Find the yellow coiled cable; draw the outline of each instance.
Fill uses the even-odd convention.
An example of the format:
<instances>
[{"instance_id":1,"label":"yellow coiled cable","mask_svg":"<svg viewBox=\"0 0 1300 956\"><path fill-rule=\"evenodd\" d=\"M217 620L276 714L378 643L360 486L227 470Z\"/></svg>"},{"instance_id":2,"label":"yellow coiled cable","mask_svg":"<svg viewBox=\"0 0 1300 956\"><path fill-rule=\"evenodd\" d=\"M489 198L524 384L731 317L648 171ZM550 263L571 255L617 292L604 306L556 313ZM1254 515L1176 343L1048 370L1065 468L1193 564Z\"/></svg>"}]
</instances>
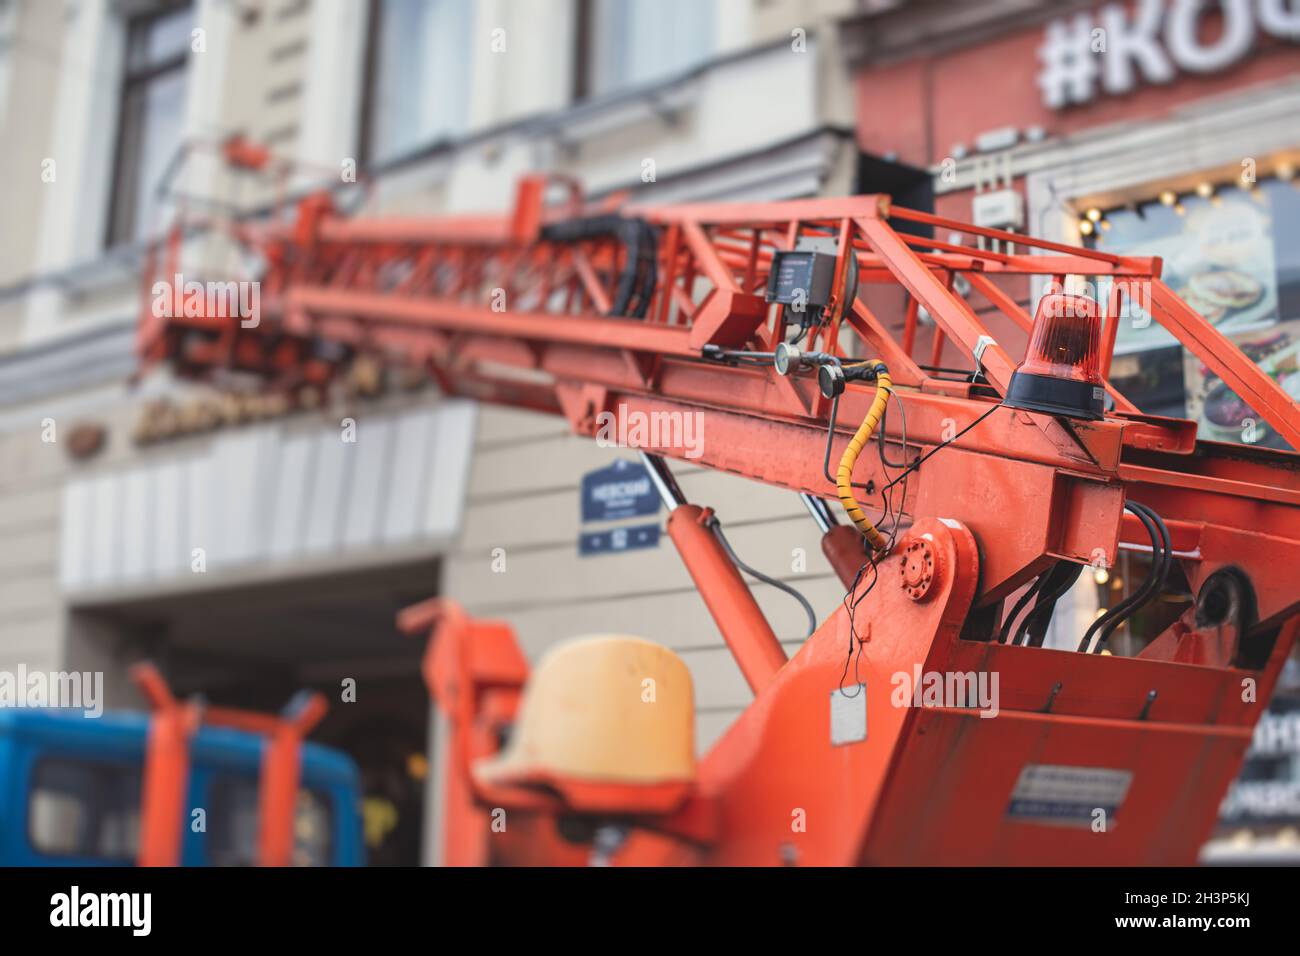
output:
<instances>
[{"instance_id":1,"label":"yellow coiled cable","mask_svg":"<svg viewBox=\"0 0 1300 956\"><path fill-rule=\"evenodd\" d=\"M872 360L861 364L879 369L876 380L877 390L873 401L860 426L846 448L840 461L836 475L838 496L846 513L855 526L860 530L874 550L883 552L888 546L888 541L868 518L853 494L852 472L858 458L877 428L892 393L892 381L882 361Z\"/></svg>"}]
</instances>

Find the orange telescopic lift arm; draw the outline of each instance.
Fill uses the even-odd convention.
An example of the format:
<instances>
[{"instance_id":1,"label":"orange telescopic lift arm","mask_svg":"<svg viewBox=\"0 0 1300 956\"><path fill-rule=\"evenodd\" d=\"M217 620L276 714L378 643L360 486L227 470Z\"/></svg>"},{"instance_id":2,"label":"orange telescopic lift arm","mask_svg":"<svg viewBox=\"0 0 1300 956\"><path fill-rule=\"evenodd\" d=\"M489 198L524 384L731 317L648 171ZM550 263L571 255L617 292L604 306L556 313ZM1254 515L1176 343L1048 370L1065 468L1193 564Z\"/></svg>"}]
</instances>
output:
<instances>
[{"instance_id":1,"label":"orange telescopic lift arm","mask_svg":"<svg viewBox=\"0 0 1300 956\"><path fill-rule=\"evenodd\" d=\"M259 793L259 817L257 863L262 866L289 866L292 861L303 741L324 715L328 706L322 694L303 692L296 696L279 716L221 707L206 707L195 701L177 701L154 664L145 662L132 667L131 676L153 710L148 737L143 778L139 866L175 866L181 863L183 836L191 814L186 802L189 791L190 739L202 724L240 730L264 737Z\"/></svg>"},{"instance_id":2,"label":"orange telescopic lift arm","mask_svg":"<svg viewBox=\"0 0 1300 956\"><path fill-rule=\"evenodd\" d=\"M302 200L295 219L241 224L237 236L261 258L261 313L252 324L209 313L141 317L139 357L199 378L249 372L282 391L327 385L361 355L425 368L446 394L562 415L576 433L595 437L607 418L702 415L708 437L689 453L660 436L641 449L670 514L667 530L756 698L704 758L680 805L664 809L665 792L494 790L472 774L514 721L527 668L506 624L474 621L445 601L408 612L403 628L432 635L425 676L457 742L448 758L448 861L470 863L563 860L562 849L511 833L489 842L485 810L507 801L542 820L582 814L632 821L620 861L707 863L1192 863L1295 637L1300 606L1300 458L1293 453L1197 440L1194 422L1142 415L1107 379L1119 321L1134 307L1144 309L1294 447L1300 447L1300 406L1161 281L1161 260L1083 249L895 207L884 196L689 205L584 204L569 181L564 206L547 206L548 181L529 176L506 215L411 218L341 215L324 193ZM848 593L789 661L755 601L713 513L682 498L663 459L676 457L800 493L824 533L823 550ZM1042 646L1053 606L1085 566L1113 566L1121 549L1152 554L1152 576L1066 652ZM888 692L898 674L996 674L1001 681L998 719L946 700L901 707ZM1062 781L1102 790L1098 805L1122 822L1100 833L1073 820L1044 834L1041 811ZM1171 590L1192 595L1137 656L1119 656L1107 640L1127 616ZM958 377L912 357L923 314L973 365ZM1033 275L1063 287L1072 276L1110 288L1097 301L1054 295L1033 318L1021 306ZM1012 255L900 230L901 225L999 241ZM992 313L1031 344L1001 342L984 317ZM176 272L185 222L175 227L163 278ZM792 843L792 807L810 822ZM826 499L842 503L848 522L836 523ZM793 307L790 288L819 294Z\"/></svg>"}]
</instances>

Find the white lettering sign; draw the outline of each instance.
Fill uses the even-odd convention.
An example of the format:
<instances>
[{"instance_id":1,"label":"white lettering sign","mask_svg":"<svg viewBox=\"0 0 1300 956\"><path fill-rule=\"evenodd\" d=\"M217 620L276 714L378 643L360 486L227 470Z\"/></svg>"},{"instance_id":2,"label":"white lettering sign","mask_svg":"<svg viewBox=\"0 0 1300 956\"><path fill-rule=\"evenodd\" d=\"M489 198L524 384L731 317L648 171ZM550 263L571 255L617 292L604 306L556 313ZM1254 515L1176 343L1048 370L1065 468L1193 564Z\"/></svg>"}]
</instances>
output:
<instances>
[{"instance_id":1,"label":"white lettering sign","mask_svg":"<svg viewBox=\"0 0 1300 956\"><path fill-rule=\"evenodd\" d=\"M1044 103L1053 110L1091 101L1101 92L1114 95L1130 92L1140 83L1170 84L1179 73L1206 74L1223 71L1250 55L1259 33L1293 43L1300 42L1300 6L1279 0L1139 0L1131 11L1120 3L1108 3L1093 15L1085 12L1049 23L1037 55L1042 65L1037 79ZM1216 9L1222 22L1211 38L1200 31L1202 18Z\"/></svg>"}]
</instances>

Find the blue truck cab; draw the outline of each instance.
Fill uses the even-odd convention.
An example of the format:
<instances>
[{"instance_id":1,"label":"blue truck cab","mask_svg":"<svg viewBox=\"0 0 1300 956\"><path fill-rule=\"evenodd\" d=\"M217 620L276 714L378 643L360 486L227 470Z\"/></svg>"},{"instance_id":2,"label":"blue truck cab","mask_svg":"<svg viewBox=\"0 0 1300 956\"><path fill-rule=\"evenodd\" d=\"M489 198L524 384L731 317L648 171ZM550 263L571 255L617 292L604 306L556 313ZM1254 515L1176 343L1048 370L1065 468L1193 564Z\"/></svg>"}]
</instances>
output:
<instances>
[{"instance_id":1,"label":"blue truck cab","mask_svg":"<svg viewBox=\"0 0 1300 956\"><path fill-rule=\"evenodd\" d=\"M0 866L134 865L139 845L142 777L150 717L144 713L108 712L89 720L78 710L0 708ZM264 738L248 731L201 725L191 740L188 800L192 818L176 822L184 831L182 863L188 866L252 865L257 851L259 775ZM352 759L338 750L308 742L303 744L293 857L296 866L351 866L364 864L359 773Z\"/></svg>"}]
</instances>

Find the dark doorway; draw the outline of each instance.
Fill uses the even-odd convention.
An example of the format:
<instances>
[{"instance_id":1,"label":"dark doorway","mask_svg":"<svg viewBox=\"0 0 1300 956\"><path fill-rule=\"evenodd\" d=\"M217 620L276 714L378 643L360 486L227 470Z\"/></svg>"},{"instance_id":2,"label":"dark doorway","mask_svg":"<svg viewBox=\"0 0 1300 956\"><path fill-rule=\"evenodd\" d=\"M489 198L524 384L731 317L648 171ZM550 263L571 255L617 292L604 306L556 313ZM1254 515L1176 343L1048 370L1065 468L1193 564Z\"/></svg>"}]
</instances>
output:
<instances>
[{"instance_id":1,"label":"dark doorway","mask_svg":"<svg viewBox=\"0 0 1300 956\"><path fill-rule=\"evenodd\" d=\"M299 689L323 692L330 709L309 740L345 751L358 764L362 785L362 817L368 862L372 865L419 865L426 767L429 701L419 670L425 641L398 634L394 621L399 610L438 593L439 569L436 559L156 597L80 610L100 621L115 638L113 656L125 666L147 657L159 665L177 696L199 695L211 704L279 713Z\"/></svg>"}]
</instances>

